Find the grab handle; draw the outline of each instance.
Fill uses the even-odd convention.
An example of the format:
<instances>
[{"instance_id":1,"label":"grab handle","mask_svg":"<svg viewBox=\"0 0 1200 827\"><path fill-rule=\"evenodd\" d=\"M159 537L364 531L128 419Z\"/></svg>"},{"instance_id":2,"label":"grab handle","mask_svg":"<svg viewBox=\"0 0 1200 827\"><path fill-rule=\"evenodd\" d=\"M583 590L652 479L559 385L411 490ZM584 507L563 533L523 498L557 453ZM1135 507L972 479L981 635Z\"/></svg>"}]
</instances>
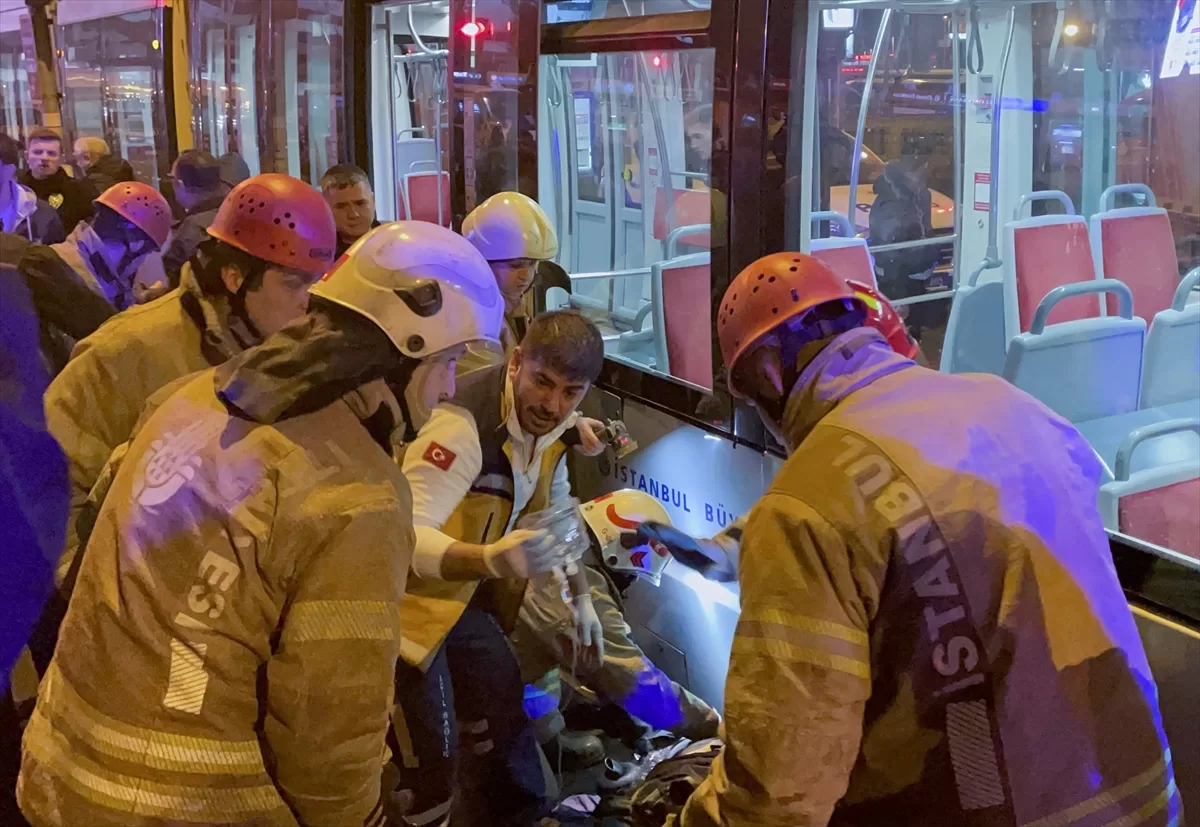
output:
<instances>
[{"instance_id":1,"label":"grab handle","mask_svg":"<svg viewBox=\"0 0 1200 827\"><path fill-rule=\"evenodd\" d=\"M1062 204L1066 215L1076 215L1074 204L1068 195L1060 190L1033 191L1021 196L1014 211L1014 220L1020 220L1025 206L1036 202L1054 200Z\"/></svg>"},{"instance_id":2,"label":"grab handle","mask_svg":"<svg viewBox=\"0 0 1200 827\"><path fill-rule=\"evenodd\" d=\"M1200 435L1200 418L1178 418L1137 428L1124 439L1118 448L1114 465L1114 478L1119 481L1129 480L1131 464L1134 452L1145 441L1171 434L1191 431Z\"/></svg>"},{"instance_id":3,"label":"grab handle","mask_svg":"<svg viewBox=\"0 0 1200 827\"><path fill-rule=\"evenodd\" d=\"M1112 293L1118 297L1120 318L1133 319L1133 298L1129 287L1119 280L1103 279L1086 282L1080 282L1063 285L1052 290L1040 301L1034 315L1029 332L1035 335L1042 333L1051 309L1058 303L1067 298L1090 294Z\"/></svg>"},{"instance_id":4,"label":"grab handle","mask_svg":"<svg viewBox=\"0 0 1200 827\"><path fill-rule=\"evenodd\" d=\"M819 221L828 221L832 224L838 224L842 231L842 237L853 238L857 235L848 217L836 211L828 210L822 211L816 211L811 214L811 220L815 223Z\"/></svg>"},{"instance_id":5,"label":"grab handle","mask_svg":"<svg viewBox=\"0 0 1200 827\"><path fill-rule=\"evenodd\" d=\"M1110 209L1109 205L1117 194L1127 193L1131 194L1138 193L1145 195L1149 207L1157 207L1156 197L1153 192L1147 185L1138 183L1111 186L1104 190L1099 201L1099 211L1104 212Z\"/></svg>"}]
</instances>

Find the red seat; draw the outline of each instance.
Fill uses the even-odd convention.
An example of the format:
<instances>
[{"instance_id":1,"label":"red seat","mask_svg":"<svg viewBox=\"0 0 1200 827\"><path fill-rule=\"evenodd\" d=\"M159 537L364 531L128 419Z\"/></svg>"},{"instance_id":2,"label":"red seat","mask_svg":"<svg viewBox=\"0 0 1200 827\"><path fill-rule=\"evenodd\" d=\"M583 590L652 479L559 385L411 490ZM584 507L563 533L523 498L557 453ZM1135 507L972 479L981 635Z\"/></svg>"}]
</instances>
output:
<instances>
[{"instance_id":1,"label":"red seat","mask_svg":"<svg viewBox=\"0 0 1200 827\"><path fill-rule=\"evenodd\" d=\"M812 239L810 250L811 255L832 269L838 276L877 288L876 279L872 260L865 239L859 238Z\"/></svg>"},{"instance_id":2,"label":"red seat","mask_svg":"<svg viewBox=\"0 0 1200 827\"><path fill-rule=\"evenodd\" d=\"M712 220L711 209L711 192L707 190L677 189L671 190L672 200L668 201L667 190L661 187L656 189L653 224L653 237L661 242L666 240L672 228L677 228L695 225L709 225ZM677 237L676 243L691 245L708 249L712 247L710 234L707 230ZM674 222L668 222L668 203L674 204Z\"/></svg>"},{"instance_id":3,"label":"red seat","mask_svg":"<svg viewBox=\"0 0 1200 827\"><path fill-rule=\"evenodd\" d=\"M1200 531L1197 524L1197 504L1200 500L1200 477L1122 496L1118 505L1119 530L1124 533L1200 560Z\"/></svg>"},{"instance_id":4,"label":"red seat","mask_svg":"<svg viewBox=\"0 0 1200 827\"><path fill-rule=\"evenodd\" d=\"M451 223L450 177L447 172L424 172L408 173L402 177L400 220L418 220L441 225L449 228ZM439 197L441 201L441 220L439 223Z\"/></svg>"},{"instance_id":5,"label":"red seat","mask_svg":"<svg viewBox=\"0 0 1200 827\"><path fill-rule=\"evenodd\" d=\"M1073 215L1045 215L1010 222L1006 227L1009 252L1005 273L1006 340L1029 330L1038 305L1054 288L1073 283L1094 281L1096 277L1086 220ZM1101 316L1101 299L1096 294L1069 298L1058 303L1050 313L1047 325Z\"/></svg>"},{"instance_id":6,"label":"red seat","mask_svg":"<svg viewBox=\"0 0 1200 827\"><path fill-rule=\"evenodd\" d=\"M711 391L713 387L713 364L711 308L711 281L710 258L709 253L696 253L652 265L652 289L657 293L652 300L657 311L656 349L660 371L691 384Z\"/></svg>"},{"instance_id":7,"label":"red seat","mask_svg":"<svg viewBox=\"0 0 1200 827\"><path fill-rule=\"evenodd\" d=\"M1096 260L1101 268L1101 277L1119 280L1125 283L1133 293L1135 314L1149 322L1155 314L1170 307L1173 295L1179 283L1179 272L1175 245L1168 212L1162 208L1137 207L1113 210L1092 217L1092 243L1097 247ZM1116 298L1109 296L1107 313L1116 314Z\"/></svg>"}]
</instances>

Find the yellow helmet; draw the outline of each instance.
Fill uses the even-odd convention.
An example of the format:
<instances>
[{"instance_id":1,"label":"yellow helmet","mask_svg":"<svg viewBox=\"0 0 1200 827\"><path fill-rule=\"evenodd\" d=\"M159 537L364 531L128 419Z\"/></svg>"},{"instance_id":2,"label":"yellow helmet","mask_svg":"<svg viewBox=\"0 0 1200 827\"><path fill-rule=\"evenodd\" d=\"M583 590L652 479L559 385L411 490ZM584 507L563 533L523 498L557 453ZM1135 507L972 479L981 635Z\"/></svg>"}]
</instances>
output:
<instances>
[{"instance_id":1,"label":"yellow helmet","mask_svg":"<svg viewBox=\"0 0 1200 827\"><path fill-rule=\"evenodd\" d=\"M548 215L536 201L518 192L502 192L494 195L475 208L465 219L462 226L463 235L477 248L487 261L519 259L550 260L558 253L558 241L554 227Z\"/></svg>"}]
</instances>

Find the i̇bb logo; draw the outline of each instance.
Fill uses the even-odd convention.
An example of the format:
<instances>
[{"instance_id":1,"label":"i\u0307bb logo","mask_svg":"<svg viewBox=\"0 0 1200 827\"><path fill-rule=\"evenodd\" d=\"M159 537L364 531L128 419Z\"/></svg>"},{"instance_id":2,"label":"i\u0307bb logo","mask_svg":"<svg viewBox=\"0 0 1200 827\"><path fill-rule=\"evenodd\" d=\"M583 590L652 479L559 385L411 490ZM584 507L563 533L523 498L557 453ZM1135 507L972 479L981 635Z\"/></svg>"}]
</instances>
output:
<instances>
[{"instance_id":1,"label":"i\u0307bb logo","mask_svg":"<svg viewBox=\"0 0 1200 827\"><path fill-rule=\"evenodd\" d=\"M423 455L423 459L443 471L449 471L456 458L456 453L435 442L431 442L427 448Z\"/></svg>"}]
</instances>

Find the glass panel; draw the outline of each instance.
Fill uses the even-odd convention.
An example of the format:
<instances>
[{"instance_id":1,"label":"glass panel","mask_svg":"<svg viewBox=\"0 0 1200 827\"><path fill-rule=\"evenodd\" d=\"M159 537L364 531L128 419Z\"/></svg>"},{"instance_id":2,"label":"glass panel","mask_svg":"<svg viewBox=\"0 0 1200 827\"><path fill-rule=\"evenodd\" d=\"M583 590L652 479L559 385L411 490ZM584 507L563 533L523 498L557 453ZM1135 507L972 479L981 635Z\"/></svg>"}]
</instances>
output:
<instances>
[{"instance_id":1,"label":"glass panel","mask_svg":"<svg viewBox=\"0 0 1200 827\"><path fill-rule=\"evenodd\" d=\"M544 207L556 219L560 241L559 262L571 275L572 295L559 297L592 317L603 332L609 358L711 392L712 388L710 228L714 199L711 189L713 50L700 50L542 56L539 73L542 110L539 119L539 193Z\"/></svg>"},{"instance_id":2,"label":"glass panel","mask_svg":"<svg viewBox=\"0 0 1200 827\"><path fill-rule=\"evenodd\" d=\"M61 57L59 81L63 89L62 111L66 136L71 141L84 136L102 136L115 154L129 161L138 179L157 187L167 165L167 148L165 98L156 92L164 87L161 10L153 10L70 24L58 28L57 39Z\"/></svg>"},{"instance_id":3,"label":"glass panel","mask_svg":"<svg viewBox=\"0 0 1200 827\"><path fill-rule=\"evenodd\" d=\"M18 139L33 128L41 124L41 110L33 104L28 72L32 65L32 53L24 51L28 35L23 37L21 28L23 17L28 28L28 12L23 9L5 9L0 14L0 131Z\"/></svg>"},{"instance_id":4,"label":"glass panel","mask_svg":"<svg viewBox=\"0 0 1200 827\"><path fill-rule=\"evenodd\" d=\"M767 166L786 169L778 200L786 203L785 246L804 250L811 212L831 208L849 220L813 222L811 251L828 260L862 240L874 255L855 264L899 305L928 362L946 372L987 372L1001 375L1074 423L1104 463L1100 506L1107 528L1200 562L1200 348L1200 137L1195 114L1200 107L1200 17L1192 0L1143 0L1133 3L1020 3L1009 32L1008 7L978 4L979 26L969 26L966 13L905 12L900 2L886 13L859 7L804 9L814 30L807 49L793 48L793 56L812 55L818 70L804 91L790 90L785 121L770 142ZM1097 277L1121 283L1105 294L1080 296L1052 305L1062 291L1098 288ZM813 149L811 168L801 162L806 145Z\"/></svg>"},{"instance_id":5,"label":"glass panel","mask_svg":"<svg viewBox=\"0 0 1200 827\"><path fill-rule=\"evenodd\" d=\"M450 11L447 0L372 8L371 91L374 172L378 217L385 222L412 215L441 223L450 221L449 192L434 187L432 205L415 201L424 189L410 186L413 180L423 184L433 171L447 172L450 147L448 92L448 50Z\"/></svg>"},{"instance_id":6,"label":"glass panel","mask_svg":"<svg viewBox=\"0 0 1200 827\"><path fill-rule=\"evenodd\" d=\"M706 11L711 10L712 0L547 0L544 4L544 23L566 23L609 18L625 18L685 12Z\"/></svg>"},{"instance_id":7,"label":"glass panel","mask_svg":"<svg viewBox=\"0 0 1200 827\"><path fill-rule=\"evenodd\" d=\"M346 156L343 96L343 0L308 0L303 4L266 4L258 0L191 0L192 74L199 92L196 112L199 122L198 144L219 157L230 152L242 155L252 176L264 171L284 172L315 184L324 171ZM263 89L260 77L272 77L277 88Z\"/></svg>"}]
</instances>

